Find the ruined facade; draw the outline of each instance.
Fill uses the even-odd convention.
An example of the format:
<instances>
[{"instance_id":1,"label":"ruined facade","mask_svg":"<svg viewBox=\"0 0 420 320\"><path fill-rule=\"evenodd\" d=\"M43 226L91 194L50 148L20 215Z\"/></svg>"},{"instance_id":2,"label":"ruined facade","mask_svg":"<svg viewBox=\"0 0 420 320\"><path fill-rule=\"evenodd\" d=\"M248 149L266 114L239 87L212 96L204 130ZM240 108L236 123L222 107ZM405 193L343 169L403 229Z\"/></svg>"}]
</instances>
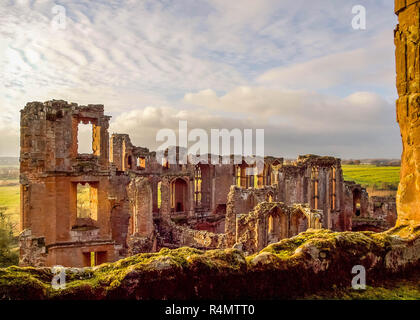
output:
<instances>
[{"instance_id":1,"label":"ruined facade","mask_svg":"<svg viewBox=\"0 0 420 320\"><path fill-rule=\"evenodd\" d=\"M354 220L360 230L380 230L394 223L387 213L396 209L391 200L384 199L376 201L383 204L380 213L362 187L354 183L343 181L340 159L311 155L301 156L291 164L286 164L282 158L266 157L260 170L244 161L240 164L228 163L212 164L211 155L195 164L182 148L177 147L159 153L133 145L128 134L108 134L109 117L105 115L103 105L80 106L60 100L28 103L21 112L21 153L20 160L21 212L20 265L57 265L81 267L99 264L142 252L153 252L163 247L175 248L185 246L203 249L225 248L235 246L251 254L270 244L295 235L310 228L317 229L322 228L340 231L352 230ZM80 125L90 125L92 132L92 150L90 154L79 153L78 131ZM365 219L362 225L358 219Z\"/></svg>"}]
</instances>

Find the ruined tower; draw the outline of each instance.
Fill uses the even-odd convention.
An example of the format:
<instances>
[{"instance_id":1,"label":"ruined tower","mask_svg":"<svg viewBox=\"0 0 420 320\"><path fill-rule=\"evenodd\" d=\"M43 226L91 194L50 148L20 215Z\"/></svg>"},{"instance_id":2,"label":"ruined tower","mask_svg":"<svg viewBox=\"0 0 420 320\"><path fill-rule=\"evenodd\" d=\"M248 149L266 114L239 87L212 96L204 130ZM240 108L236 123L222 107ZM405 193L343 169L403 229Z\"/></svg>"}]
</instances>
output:
<instances>
[{"instance_id":1,"label":"ruined tower","mask_svg":"<svg viewBox=\"0 0 420 320\"><path fill-rule=\"evenodd\" d=\"M396 104L397 106L397 120L400 126L403 146L401 177L397 198L398 221L397 224L420 224L420 197L418 196L420 192L420 41L419 37L420 17L420 0L395 0L395 13L398 15L399 21L395 31L397 86L399 97Z\"/></svg>"},{"instance_id":2,"label":"ruined tower","mask_svg":"<svg viewBox=\"0 0 420 320\"><path fill-rule=\"evenodd\" d=\"M21 142L20 165L21 201L21 228L23 232L20 238L21 256L21 265L50 265L81 266L90 265L91 258L97 263L115 260L114 242L111 238L110 214L111 210L107 192L110 181L109 160L108 150L109 146L108 125L110 117L104 115L104 105L80 106L57 100L28 103L21 112ZM92 150L90 154L79 154L78 149L78 128L80 123L92 125ZM84 185L88 199L88 208L79 208L77 189Z\"/></svg>"}]
</instances>

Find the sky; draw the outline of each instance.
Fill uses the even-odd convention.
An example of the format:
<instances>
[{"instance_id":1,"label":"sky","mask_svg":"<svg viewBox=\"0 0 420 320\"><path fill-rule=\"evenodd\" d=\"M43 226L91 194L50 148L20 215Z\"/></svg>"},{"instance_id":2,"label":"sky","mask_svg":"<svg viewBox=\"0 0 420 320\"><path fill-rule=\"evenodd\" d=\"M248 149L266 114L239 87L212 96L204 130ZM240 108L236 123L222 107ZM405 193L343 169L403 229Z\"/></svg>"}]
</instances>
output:
<instances>
[{"instance_id":1,"label":"sky","mask_svg":"<svg viewBox=\"0 0 420 320\"><path fill-rule=\"evenodd\" d=\"M399 158L401 154L401 140L395 113L396 90L393 33L397 20L393 12L393 1L385 0L205 0L163 0L159 1L109 0L96 1L2 0L0 4L0 66L1 70L0 119L0 156L19 156L19 112L27 102L60 99L80 104L105 104L105 114L111 115L110 133L129 133L134 145L154 149L162 143L156 141L157 131L164 128L177 129L179 120L188 120L188 129L265 129L265 154L293 158L301 154L330 155L343 158ZM363 5L366 9L366 30L355 30L352 26L354 5ZM89 138L82 134L80 144L89 145Z\"/></svg>"}]
</instances>

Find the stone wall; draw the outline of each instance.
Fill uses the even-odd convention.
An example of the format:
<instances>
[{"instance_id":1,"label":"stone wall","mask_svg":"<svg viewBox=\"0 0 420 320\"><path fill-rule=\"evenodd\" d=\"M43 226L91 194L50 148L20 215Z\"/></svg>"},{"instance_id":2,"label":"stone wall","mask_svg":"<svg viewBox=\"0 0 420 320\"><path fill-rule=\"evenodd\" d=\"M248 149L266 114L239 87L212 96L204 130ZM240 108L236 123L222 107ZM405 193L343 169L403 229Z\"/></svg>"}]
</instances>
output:
<instances>
[{"instance_id":1,"label":"stone wall","mask_svg":"<svg viewBox=\"0 0 420 320\"><path fill-rule=\"evenodd\" d=\"M184 245L200 248L232 247L238 241L237 216L253 212L258 204L266 202L282 202L290 207L299 204L309 212L313 210L322 212L322 228L342 231L351 230L356 212L365 220L375 218L363 216L368 209L367 193L359 185L344 182L340 159L313 155L301 156L290 164L285 164L282 158L265 157L263 165L249 164L243 159L241 164L231 163L211 164L212 154L195 163L189 155L185 164L174 164L167 161L172 157L179 161L187 151L177 146L157 152L133 145L128 135L115 133L109 139L108 128L109 117L104 115L104 105L81 106L63 101L53 100L44 103L36 102L28 103L21 113L21 210L22 234L21 265L43 262L48 265L63 264L82 266L89 262L85 256L95 253L102 260L111 261L136 253L154 251L159 247L166 246L175 247ZM79 155L77 137L79 123L92 124L92 153ZM89 186L89 216L79 216L77 203L78 185ZM266 233L255 224L265 224L258 217L256 221L249 219L249 226L241 225L243 229L254 230L256 237ZM287 221L287 237L298 232L290 231L297 228L291 215ZM30 245L42 238L45 243L45 260L37 246ZM279 238L274 235L271 240L255 240L255 250ZM159 225L154 224L153 218L166 222ZM184 221L184 225L178 225L172 221ZM355 198L361 207L356 211ZM382 213L374 210L373 215Z\"/></svg>"},{"instance_id":2,"label":"stone wall","mask_svg":"<svg viewBox=\"0 0 420 320\"><path fill-rule=\"evenodd\" d=\"M236 242L236 223L238 215L248 213L254 210L254 207L260 203L268 201L271 194L272 198L273 196L272 201L276 201L277 190L276 187L267 187L259 189L252 189L254 188L245 189L241 187L232 186L228 195L228 201L226 213L225 226L225 232L227 239L227 246L232 247Z\"/></svg>"},{"instance_id":3,"label":"stone wall","mask_svg":"<svg viewBox=\"0 0 420 320\"><path fill-rule=\"evenodd\" d=\"M366 212L362 213L362 215L358 217L357 216L352 218L352 231L370 231L381 232L391 228L395 226L397 218L396 203L395 197L381 197L375 196L373 197L369 197L368 208Z\"/></svg>"},{"instance_id":4,"label":"stone wall","mask_svg":"<svg viewBox=\"0 0 420 320\"><path fill-rule=\"evenodd\" d=\"M114 261L117 257L111 230L111 210L108 193L112 179L108 158L109 141L108 132L108 122L110 118L104 115L102 105L77 106L57 99L43 103L35 102L27 104L21 112L21 143L20 166L21 200L21 227L23 231L21 239L21 265L27 265L31 255L35 258L39 254L37 247L24 245L42 237L45 244L45 264L50 265L59 264L77 266L85 266L85 255L96 252L107 261ZM78 154L78 123L92 123L92 154ZM77 184L89 185L90 189L90 218L82 218L77 215Z\"/></svg>"},{"instance_id":5,"label":"stone wall","mask_svg":"<svg viewBox=\"0 0 420 320\"><path fill-rule=\"evenodd\" d=\"M397 196L398 225L407 224L420 224L420 196L418 198L420 182L420 123L419 119L420 111L420 40L419 36L420 16L420 0L395 0L395 12L398 16L399 22L395 30L397 88L399 96L396 104L397 108L397 120L400 126L403 147L400 184Z\"/></svg>"},{"instance_id":6,"label":"stone wall","mask_svg":"<svg viewBox=\"0 0 420 320\"><path fill-rule=\"evenodd\" d=\"M186 246L194 248L210 250L209 249L227 248L227 247L225 234L218 234L202 230L196 230L186 226L179 225L167 218L163 218L158 222L159 242L160 240L159 246L162 247L177 248Z\"/></svg>"},{"instance_id":7,"label":"stone wall","mask_svg":"<svg viewBox=\"0 0 420 320\"><path fill-rule=\"evenodd\" d=\"M275 203L264 202L257 205L254 210L247 214L237 215L236 226L236 242L235 247L241 249L247 254L252 254L261 250L270 244L279 242L284 239L292 237L309 229L321 229L323 215L321 210L311 210L309 206L299 205L289 206L283 203L273 202Z\"/></svg>"}]
</instances>

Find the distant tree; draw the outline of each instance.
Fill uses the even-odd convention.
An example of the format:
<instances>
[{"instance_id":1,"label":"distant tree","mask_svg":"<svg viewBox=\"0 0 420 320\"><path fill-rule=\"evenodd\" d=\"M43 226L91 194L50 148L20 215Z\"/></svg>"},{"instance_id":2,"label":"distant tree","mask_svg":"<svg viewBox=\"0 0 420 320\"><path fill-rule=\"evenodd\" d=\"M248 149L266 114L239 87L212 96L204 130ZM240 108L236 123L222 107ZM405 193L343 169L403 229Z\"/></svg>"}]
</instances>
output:
<instances>
[{"instance_id":1,"label":"distant tree","mask_svg":"<svg viewBox=\"0 0 420 320\"><path fill-rule=\"evenodd\" d=\"M0 267L6 267L12 265L17 265L19 260L17 252L13 251L12 248L14 245L13 229L13 225L8 220L4 213L4 209L0 207Z\"/></svg>"},{"instance_id":2,"label":"distant tree","mask_svg":"<svg viewBox=\"0 0 420 320\"><path fill-rule=\"evenodd\" d=\"M359 160L354 160L353 163L355 165L360 165L361 163L361 161Z\"/></svg>"}]
</instances>

